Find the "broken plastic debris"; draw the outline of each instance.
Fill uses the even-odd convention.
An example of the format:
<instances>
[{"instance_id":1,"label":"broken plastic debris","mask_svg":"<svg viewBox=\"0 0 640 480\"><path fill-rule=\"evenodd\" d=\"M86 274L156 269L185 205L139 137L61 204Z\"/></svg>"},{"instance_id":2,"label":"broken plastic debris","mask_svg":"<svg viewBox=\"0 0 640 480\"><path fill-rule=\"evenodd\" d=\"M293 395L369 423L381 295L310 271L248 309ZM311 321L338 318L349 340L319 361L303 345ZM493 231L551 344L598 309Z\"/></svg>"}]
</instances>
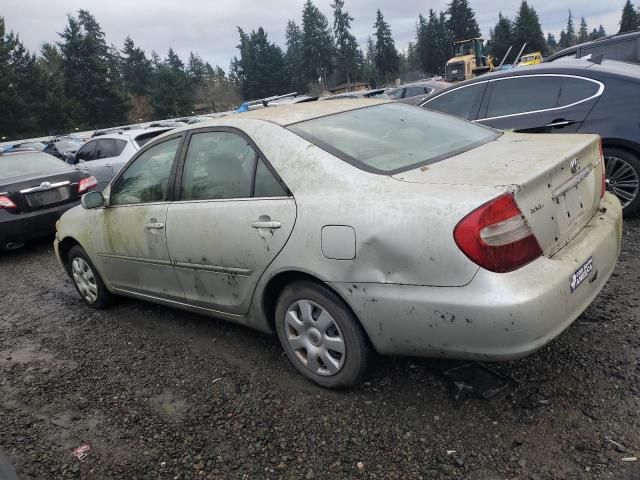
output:
<instances>
[{"instance_id":1,"label":"broken plastic debris","mask_svg":"<svg viewBox=\"0 0 640 480\"><path fill-rule=\"evenodd\" d=\"M543 397L539 394L534 392L527 396L521 399L517 402L517 406L523 408L529 409L534 408L550 405L551 401Z\"/></svg>"},{"instance_id":2,"label":"broken plastic debris","mask_svg":"<svg viewBox=\"0 0 640 480\"><path fill-rule=\"evenodd\" d=\"M364 469L364 465L363 462L357 462L357 466L358 470L362 470Z\"/></svg>"},{"instance_id":3,"label":"broken plastic debris","mask_svg":"<svg viewBox=\"0 0 640 480\"><path fill-rule=\"evenodd\" d=\"M449 369L442 372L442 375L453 383L453 398L456 403L461 400L466 396L471 396L483 399L489 399L505 389L513 380L487 366L478 362L473 362Z\"/></svg>"},{"instance_id":4,"label":"broken plastic debris","mask_svg":"<svg viewBox=\"0 0 640 480\"><path fill-rule=\"evenodd\" d=\"M621 459L624 462L634 462L638 461L638 458L634 456L632 457L625 457Z\"/></svg>"},{"instance_id":5,"label":"broken plastic debris","mask_svg":"<svg viewBox=\"0 0 640 480\"><path fill-rule=\"evenodd\" d=\"M91 448L90 444L83 444L76 448L72 453L74 457L81 461L85 458L87 457L88 453L91 449Z\"/></svg>"},{"instance_id":6,"label":"broken plastic debris","mask_svg":"<svg viewBox=\"0 0 640 480\"><path fill-rule=\"evenodd\" d=\"M451 454L456 453L456 450L448 450L446 451L447 455L453 455Z\"/></svg>"}]
</instances>

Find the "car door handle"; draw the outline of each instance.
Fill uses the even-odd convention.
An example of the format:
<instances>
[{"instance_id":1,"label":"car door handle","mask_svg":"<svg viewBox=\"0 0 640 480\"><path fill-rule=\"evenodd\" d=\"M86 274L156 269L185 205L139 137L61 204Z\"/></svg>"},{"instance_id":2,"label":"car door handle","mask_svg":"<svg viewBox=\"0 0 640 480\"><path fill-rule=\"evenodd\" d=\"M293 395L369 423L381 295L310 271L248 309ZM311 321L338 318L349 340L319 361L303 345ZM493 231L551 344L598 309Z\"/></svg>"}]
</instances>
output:
<instances>
[{"instance_id":1,"label":"car door handle","mask_svg":"<svg viewBox=\"0 0 640 480\"><path fill-rule=\"evenodd\" d=\"M145 224L145 228L150 229L148 230L157 229L162 229L164 228L164 224L159 222L151 222Z\"/></svg>"},{"instance_id":2,"label":"car door handle","mask_svg":"<svg viewBox=\"0 0 640 480\"><path fill-rule=\"evenodd\" d=\"M577 122L562 120L558 120L556 121L555 121L546 125L546 127L551 127L549 128L558 127L567 126Z\"/></svg>"},{"instance_id":3,"label":"car door handle","mask_svg":"<svg viewBox=\"0 0 640 480\"><path fill-rule=\"evenodd\" d=\"M277 229L281 227L281 223L277 221L255 221L250 225L254 228L259 229Z\"/></svg>"}]
</instances>

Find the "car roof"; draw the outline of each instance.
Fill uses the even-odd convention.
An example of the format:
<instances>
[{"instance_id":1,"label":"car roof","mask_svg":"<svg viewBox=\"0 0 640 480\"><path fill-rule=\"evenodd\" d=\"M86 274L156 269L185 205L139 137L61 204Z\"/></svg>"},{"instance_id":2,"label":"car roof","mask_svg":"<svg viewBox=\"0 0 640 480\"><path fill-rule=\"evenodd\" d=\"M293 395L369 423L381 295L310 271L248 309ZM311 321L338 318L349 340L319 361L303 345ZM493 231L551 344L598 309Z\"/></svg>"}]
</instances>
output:
<instances>
[{"instance_id":1,"label":"car roof","mask_svg":"<svg viewBox=\"0 0 640 480\"><path fill-rule=\"evenodd\" d=\"M117 131L117 132L101 134L94 137L90 140L101 139L120 139L123 137L128 137L134 139L138 136L143 134L160 131L161 132L167 131L173 129L172 127L151 127L147 128L143 128L124 130Z\"/></svg>"},{"instance_id":2,"label":"car roof","mask_svg":"<svg viewBox=\"0 0 640 480\"><path fill-rule=\"evenodd\" d=\"M638 29L633 31L614 34L590 41L581 43L561 50L547 57L544 62L550 63L555 60L569 54L577 52L577 50L587 46L607 44L608 43L615 43L619 41L622 41L636 37L640 37L640 29Z\"/></svg>"},{"instance_id":3,"label":"car roof","mask_svg":"<svg viewBox=\"0 0 640 480\"><path fill-rule=\"evenodd\" d=\"M388 100L384 100L360 98L358 99L338 99L330 101L316 102L307 102L289 105L284 105L254 110L242 113L235 114L232 118L243 119L253 119L266 121L284 126L317 118L366 107L390 102ZM202 123L197 125L202 127Z\"/></svg>"}]
</instances>

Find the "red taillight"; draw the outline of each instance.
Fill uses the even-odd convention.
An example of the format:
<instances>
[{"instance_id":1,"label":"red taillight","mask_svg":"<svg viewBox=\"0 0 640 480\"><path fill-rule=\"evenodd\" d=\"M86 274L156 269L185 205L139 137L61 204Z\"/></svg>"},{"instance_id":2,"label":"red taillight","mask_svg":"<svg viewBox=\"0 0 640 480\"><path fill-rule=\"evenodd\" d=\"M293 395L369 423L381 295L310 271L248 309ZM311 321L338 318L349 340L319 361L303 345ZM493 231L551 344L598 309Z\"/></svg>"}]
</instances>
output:
<instances>
[{"instance_id":1,"label":"red taillight","mask_svg":"<svg viewBox=\"0 0 640 480\"><path fill-rule=\"evenodd\" d=\"M601 167L601 187L600 198L603 198L606 191L606 166L604 160L603 149L602 145L602 141L600 138L599 147L599 156Z\"/></svg>"},{"instance_id":2,"label":"red taillight","mask_svg":"<svg viewBox=\"0 0 640 480\"><path fill-rule=\"evenodd\" d=\"M464 254L481 267L491 271L500 273L509 272L517 269L542 255L542 251L527 222L514 200L513 194L505 194L481 206L462 219L456 226L454 230L454 240Z\"/></svg>"},{"instance_id":3,"label":"red taillight","mask_svg":"<svg viewBox=\"0 0 640 480\"><path fill-rule=\"evenodd\" d=\"M8 197L3 195L0 195L0 209L13 209L17 208L17 207L13 201Z\"/></svg>"},{"instance_id":4,"label":"red taillight","mask_svg":"<svg viewBox=\"0 0 640 480\"><path fill-rule=\"evenodd\" d=\"M78 185L78 193L80 194L85 192L92 188L93 188L97 185L97 181L95 177L91 176L80 180L79 184Z\"/></svg>"}]
</instances>

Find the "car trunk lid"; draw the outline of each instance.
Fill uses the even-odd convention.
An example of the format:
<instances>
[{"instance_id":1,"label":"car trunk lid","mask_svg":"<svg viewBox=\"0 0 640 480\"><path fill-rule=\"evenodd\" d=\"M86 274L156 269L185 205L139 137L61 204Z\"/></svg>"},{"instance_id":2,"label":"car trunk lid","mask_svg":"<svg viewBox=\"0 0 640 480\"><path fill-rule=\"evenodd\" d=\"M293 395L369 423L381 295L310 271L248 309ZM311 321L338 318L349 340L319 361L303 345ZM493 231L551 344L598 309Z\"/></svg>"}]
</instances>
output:
<instances>
[{"instance_id":1,"label":"car trunk lid","mask_svg":"<svg viewBox=\"0 0 640 480\"><path fill-rule=\"evenodd\" d=\"M419 183L504 187L504 191L512 191L516 201L546 256L550 257L557 252L580 232L599 208L601 195L603 164L601 160L599 137L594 135L527 135L506 133L498 139L472 150L438 163L394 175L397 180Z\"/></svg>"}]
</instances>

